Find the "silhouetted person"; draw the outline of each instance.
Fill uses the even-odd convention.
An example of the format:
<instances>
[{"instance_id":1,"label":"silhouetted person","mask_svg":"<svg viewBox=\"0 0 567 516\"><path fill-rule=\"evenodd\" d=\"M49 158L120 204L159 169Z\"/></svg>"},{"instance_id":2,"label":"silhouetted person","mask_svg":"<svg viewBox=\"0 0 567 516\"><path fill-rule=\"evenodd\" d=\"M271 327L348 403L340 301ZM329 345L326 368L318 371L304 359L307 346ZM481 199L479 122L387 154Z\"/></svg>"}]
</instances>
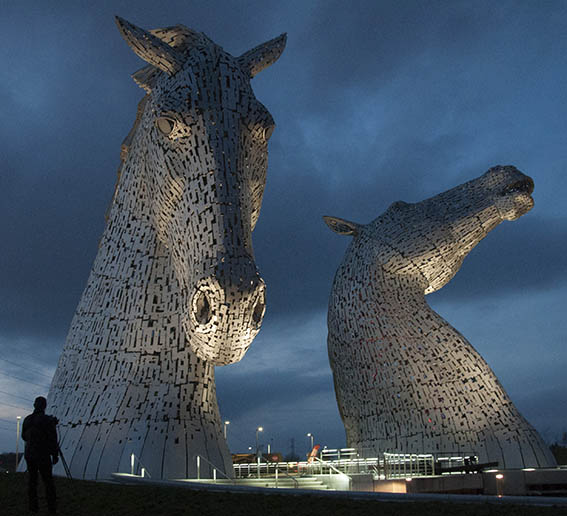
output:
<instances>
[{"instance_id":1,"label":"silhouetted person","mask_svg":"<svg viewBox=\"0 0 567 516\"><path fill-rule=\"evenodd\" d=\"M34 412L24 419L22 430L22 437L25 442L25 458L29 475L28 482L28 495L30 512L38 512L38 498L37 494L38 472L41 476L45 489L49 513L56 513L56 495L52 472L52 464L56 464L58 460L58 446L57 441L56 418L45 414L46 399L40 396L34 400Z\"/></svg>"}]
</instances>

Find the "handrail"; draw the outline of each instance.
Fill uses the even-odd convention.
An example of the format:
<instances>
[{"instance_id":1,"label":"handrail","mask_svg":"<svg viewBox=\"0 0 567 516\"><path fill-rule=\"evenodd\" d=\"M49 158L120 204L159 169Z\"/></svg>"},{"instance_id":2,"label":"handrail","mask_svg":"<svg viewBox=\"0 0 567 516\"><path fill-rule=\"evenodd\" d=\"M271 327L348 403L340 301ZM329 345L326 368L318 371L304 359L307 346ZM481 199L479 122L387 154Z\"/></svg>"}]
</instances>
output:
<instances>
[{"instance_id":1,"label":"handrail","mask_svg":"<svg viewBox=\"0 0 567 516\"><path fill-rule=\"evenodd\" d=\"M135 461L136 459L141 467L141 477L145 477L146 472L150 479L151 475L137 456L132 452L131 455L131 475L134 475L134 471Z\"/></svg>"},{"instance_id":2,"label":"handrail","mask_svg":"<svg viewBox=\"0 0 567 516\"><path fill-rule=\"evenodd\" d=\"M296 477L288 473L285 469L281 469L282 463L274 461L271 461L264 456L265 461L260 463L260 462L255 463L254 466L258 466L258 478L262 478L260 472L260 466L265 467L267 478L271 476L270 473L270 467L273 467L275 476L276 484L276 488L278 483L278 475L282 473L287 477L289 477L294 483L294 487L299 488L299 482ZM242 478L241 473L243 464L239 464L234 464L235 470L238 470L238 474L235 473L238 478ZM252 466L252 463L248 463L243 465L248 467L250 473L250 466Z\"/></svg>"},{"instance_id":3,"label":"handrail","mask_svg":"<svg viewBox=\"0 0 567 516\"><path fill-rule=\"evenodd\" d=\"M292 479L296 488L299 488L299 483L297 479L286 471L282 469L283 474L288 477ZM277 486L277 478L279 470L279 463L277 462L267 461L268 464L275 464L276 482L276 488Z\"/></svg>"},{"instance_id":4,"label":"handrail","mask_svg":"<svg viewBox=\"0 0 567 516\"><path fill-rule=\"evenodd\" d=\"M209 461L209 460L202 456L197 454L195 457L196 457L197 461L197 479L200 480L200 460L202 459L207 463L213 468L213 477L216 482L216 473L217 471L228 480L233 480L224 473L215 465Z\"/></svg>"},{"instance_id":5,"label":"handrail","mask_svg":"<svg viewBox=\"0 0 567 516\"><path fill-rule=\"evenodd\" d=\"M350 476L345 473L341 471L330 463L331 462L324 461L318 457L313 457L314 460L319 462L324 465L329 467L331 469L340 474L342 474L348 477L348 478L352 478Z\"/></svg>"}]
</instances>

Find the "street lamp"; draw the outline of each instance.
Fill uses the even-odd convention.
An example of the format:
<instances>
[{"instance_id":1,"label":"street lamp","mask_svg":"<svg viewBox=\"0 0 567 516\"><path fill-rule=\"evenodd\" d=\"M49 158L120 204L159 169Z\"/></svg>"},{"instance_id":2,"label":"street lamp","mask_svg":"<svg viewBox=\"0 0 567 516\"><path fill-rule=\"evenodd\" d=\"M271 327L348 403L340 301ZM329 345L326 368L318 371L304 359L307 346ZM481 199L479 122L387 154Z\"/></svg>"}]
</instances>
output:
<instances>
[{"instance_id":1,"label":"street lamp","mask_svg":"<svg viewBox=\"0 0 567 516\"><path fill-rule=\"evenodd\" d=\"M225 440L227 439L227 425L231 424L230 423L230 421L226 420L228 421L224 421L223 427L223 431Z\"/></svg>"},{"instance_id":2,"label":"street lamp","mask_svg":"<svg viewBox=\"0 0 567 516\"><path fill-rule=\"evenodd\" d=\"M256 455L260 454L259 453L259 442L258 440L259 436L259 432L261 432L263 431L263 427L259 426L256 430Z\"/></svg>"},{"instance_id":3,"label":"street lamp","mask_svg":"<svg viewBox=\"0 0 567 516\"><path fill-rule=\"evenodd\" d=\"M314 446L314 437L312 433L306 433L307 437L310 437L311 441L311 446L310 451L313 450Z\"/></svg>"},{"instance_id":4,"label":"street lamp","mask_svg":"<svg viewBox=\"0 0 567 516\"><path fill-rule=\"evenodd\" d=\"M17 432L16 451L16 467L15 472L17 472L18 464L19 445L20 437L20 426L21 416L17 416Z\"/></svg>"}]
</instances>

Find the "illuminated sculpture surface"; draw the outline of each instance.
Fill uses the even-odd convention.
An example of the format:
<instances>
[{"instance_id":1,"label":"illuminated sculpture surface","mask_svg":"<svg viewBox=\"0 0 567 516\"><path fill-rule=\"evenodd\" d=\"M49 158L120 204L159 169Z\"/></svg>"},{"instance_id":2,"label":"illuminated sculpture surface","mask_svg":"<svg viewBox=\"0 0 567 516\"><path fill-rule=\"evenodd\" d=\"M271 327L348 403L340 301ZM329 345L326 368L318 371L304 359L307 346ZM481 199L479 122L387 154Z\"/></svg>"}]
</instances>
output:
<instances>
[{"instance_id":1,"label":"illuminated sculpture surface","mask_svg":"<svg viewBox=\"0 0 567 516\"><path fill-rule=\"evenodd\" d=\"M503 220L515 220L532 208L533 181L511 166L497 166L476 179L419 203L396 202L371 223L363 225L332 217L324 219L335 232L354 237L336 274L329 302L328 323L328 349L339 410L345 426L348 446L373 454L388 451L404 453L475 453L481 462L497 461L502 468L553 466L555 461L540 436L516 409L491 369L462 335L428 306L424 295L440 289L456 274L467 254Z\"/></svg>"},{"instance_id":2,"label":"illuminated sculpture surface","mask_svg":"<svg viewBox=\"0 0 567 516\"><path fill-rule=\"evenodd\" d=\"M143 466L153 478L195 477L197 454L231 476L233 463L222 433L215 391L214 366L235 363L242 358L260 328L265 310L265 286L254 264L251 234L259 215L266 177L268 140L275 125L270 114L254 96L249 80L280 57L285 45L285 34L234 58L203 34L181 26L145 31L117 17L118 29L134 52L149 64L132 76L147 94L140 103L135 124L123 145L117 186L95 262L75 315L50 389L48 410L59 418L63 451L74 478L104 478L117 471L129 472L132 452L135 456L135 470ZM200 475L210 475L210 467L202 460Z\"/></svg>"}]
</instances>

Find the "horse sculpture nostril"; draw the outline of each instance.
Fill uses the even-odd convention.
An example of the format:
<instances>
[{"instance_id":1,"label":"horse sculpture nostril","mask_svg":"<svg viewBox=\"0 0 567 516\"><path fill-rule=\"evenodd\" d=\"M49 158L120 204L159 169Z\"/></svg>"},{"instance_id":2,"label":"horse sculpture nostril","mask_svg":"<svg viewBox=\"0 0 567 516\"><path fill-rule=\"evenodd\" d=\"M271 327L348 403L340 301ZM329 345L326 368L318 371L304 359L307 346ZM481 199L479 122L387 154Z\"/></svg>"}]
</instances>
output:
<instances>
[{"instance_id":1,"label":"horse sculpture nostril","mask_svg":"<svg viewBox=\"0 0 567 516\"><path fill-rule=\"evenodd\" d=\"M198 324L205 325L209 323L212 317L211 303L207 294L203 291L198 291L195 296L193 305L194 313L195 318Z\"/></svg>"},{"instance_id":2,"label":"horse sculpture nostril","mask_svg":"<svg viewBox=\"0 0 567 516\"><path fill-rule=\"evenodd\" d=\"M252 318L255 324L258 325L260 324L263 318L265 310L265 303L263 297L256 302L256 303L253 310Z\"/></svg>"}]
</instances>

